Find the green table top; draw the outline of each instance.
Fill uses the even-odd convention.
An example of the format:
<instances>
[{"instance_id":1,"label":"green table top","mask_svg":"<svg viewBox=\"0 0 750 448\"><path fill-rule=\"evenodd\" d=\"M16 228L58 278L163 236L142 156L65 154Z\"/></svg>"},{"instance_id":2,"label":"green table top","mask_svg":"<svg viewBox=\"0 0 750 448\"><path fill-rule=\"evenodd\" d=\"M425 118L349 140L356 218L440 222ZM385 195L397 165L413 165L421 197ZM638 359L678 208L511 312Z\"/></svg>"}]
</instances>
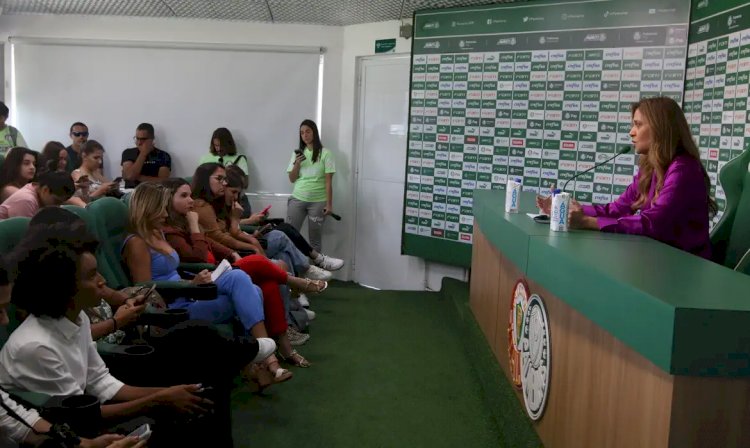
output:
<instances>
[{"instance_id":1,"label":"green table top","mask_svg":"<svg viewBox=\"0 0 750 448\"><path fill-rule=\"evenodd\" d=\"M524 213L536 213L534 194L525 192L521 196L521 212L517 214L504 213L504 191L475 191L474 198L475 221L490 242L532 280L536 282L662 369L672 374L711 376L750 376L750 277L646 237L588 231L552 232L547 224L538 224Z\"/></svg>"}]
</instances>

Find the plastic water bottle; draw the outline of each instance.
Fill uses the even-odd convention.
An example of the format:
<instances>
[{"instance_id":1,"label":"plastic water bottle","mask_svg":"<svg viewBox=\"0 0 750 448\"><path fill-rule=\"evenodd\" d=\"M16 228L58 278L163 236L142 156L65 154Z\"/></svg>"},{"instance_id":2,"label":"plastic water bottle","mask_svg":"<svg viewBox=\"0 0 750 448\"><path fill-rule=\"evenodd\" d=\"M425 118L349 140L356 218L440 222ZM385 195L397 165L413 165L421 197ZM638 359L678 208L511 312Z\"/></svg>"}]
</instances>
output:
<instances>
[{"instance_id":1,"label":"plastic water bottle","mask_svg":"<svg viewBox=\"0 0 750 448\"><path fill-rule=\"evenodd\" d=\"M550 223L550 227L552 231L568 232L568 221L569 217L568 215L571 197L569 193L563 192L559 192L559 190L555 190L555 194L552 199Z\"/></svg>"},{"instance_id":2,"label":"plastic water bottle","mask_svg":"<svg viewBox=\"0 0 750 448\"><path fill-rule=\"evenodd\" d=\"M506 189L505 212L510 213L518 213L520 204L520 196L522 184L522 178L516 178L514 179L509 179L507 185Z\"/></svg>"}]
</instances>

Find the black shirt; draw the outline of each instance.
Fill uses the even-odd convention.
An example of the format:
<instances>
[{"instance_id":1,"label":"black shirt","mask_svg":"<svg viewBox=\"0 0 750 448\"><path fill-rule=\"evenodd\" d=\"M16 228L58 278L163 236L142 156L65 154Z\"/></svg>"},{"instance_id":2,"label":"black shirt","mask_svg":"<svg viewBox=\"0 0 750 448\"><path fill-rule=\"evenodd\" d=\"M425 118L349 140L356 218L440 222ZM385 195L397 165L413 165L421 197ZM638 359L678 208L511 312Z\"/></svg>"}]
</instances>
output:
<instances>
[{"instance_id":1,"label":"black shirt","mask_svg":"<svg viewBox=\"0 0 750 448\"><path fill-rule=\"evenodd\" d=\"M171 171L171 156L165 151L156 148L148 154L141 170L140 175L155 177L158 177L160 167L168 167ZM122 165L126 162L134 162L138 159L139 152L138 147L125 149L122 153L121 164ZM131 188L135 187L140 181L126 181L126 187Z\"/></svg>"},{"instance_id":2,"label":"black shirt","mask_svg":"<svg viewBox=\"0 0 750 448\"><path fill-rule=\"evenodd\" d=\"M79 153L74 150L72 145L65 148L67 155L67 160L66 171L70 173L76 169L80 167L81 161L79 155Z\"/></svg>"}]
</instances>

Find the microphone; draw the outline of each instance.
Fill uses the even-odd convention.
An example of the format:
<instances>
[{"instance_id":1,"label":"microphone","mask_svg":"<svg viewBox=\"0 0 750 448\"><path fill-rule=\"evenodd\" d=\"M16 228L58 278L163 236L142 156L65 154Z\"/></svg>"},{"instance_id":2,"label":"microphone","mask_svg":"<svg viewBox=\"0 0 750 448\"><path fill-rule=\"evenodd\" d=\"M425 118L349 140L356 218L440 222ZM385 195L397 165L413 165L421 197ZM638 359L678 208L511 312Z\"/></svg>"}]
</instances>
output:
<instances>
[{"instance_id":1,"label":"microphone","mask_svg":"<svg viewBox=\"0 0 750 448\"><path fill-rule=\"evenodd\" d=\"M609 158L602 162L596 164L590 168L580 172L576 174L565 182L561 191L565 191L568 184L569 183L583 174L593 170L596 168L613 160L620 155L625 154L630 152L632 148L629 146L625 146L613 156Z\"/></svg>"},{"instance_id":2,"label":"microphone","mask_svg":"<svg viewBox=\"0 0 750 448\"><path fill-rule=\"evenodd\" d=\"M340 221L342 219L341 216L334 213L331 213L330 216L334 219L338 221Z\"/></svg>"}]
</instances>

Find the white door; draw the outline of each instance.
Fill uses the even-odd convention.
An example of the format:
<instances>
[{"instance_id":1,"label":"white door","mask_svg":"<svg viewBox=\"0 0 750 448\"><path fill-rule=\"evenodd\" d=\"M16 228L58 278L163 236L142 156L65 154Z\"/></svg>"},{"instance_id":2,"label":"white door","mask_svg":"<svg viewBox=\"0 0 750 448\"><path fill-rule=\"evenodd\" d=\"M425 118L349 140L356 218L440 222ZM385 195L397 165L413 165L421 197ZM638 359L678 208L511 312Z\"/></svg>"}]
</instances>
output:
<instances>
[{"instance_id":1,"label":"white door","mask_svg":"<svg viewBox=\"0 0 750 448\"><path fill-rule=\"evenodd\" d=\"M410 57L405 54L359 58L358 118L355 131L357 166L356 217L354 264L354 280L364 285L382 289L423 290L425 285L425 265L422 259L400 254L408 124Z\"/></svg>"}]
</instances>

